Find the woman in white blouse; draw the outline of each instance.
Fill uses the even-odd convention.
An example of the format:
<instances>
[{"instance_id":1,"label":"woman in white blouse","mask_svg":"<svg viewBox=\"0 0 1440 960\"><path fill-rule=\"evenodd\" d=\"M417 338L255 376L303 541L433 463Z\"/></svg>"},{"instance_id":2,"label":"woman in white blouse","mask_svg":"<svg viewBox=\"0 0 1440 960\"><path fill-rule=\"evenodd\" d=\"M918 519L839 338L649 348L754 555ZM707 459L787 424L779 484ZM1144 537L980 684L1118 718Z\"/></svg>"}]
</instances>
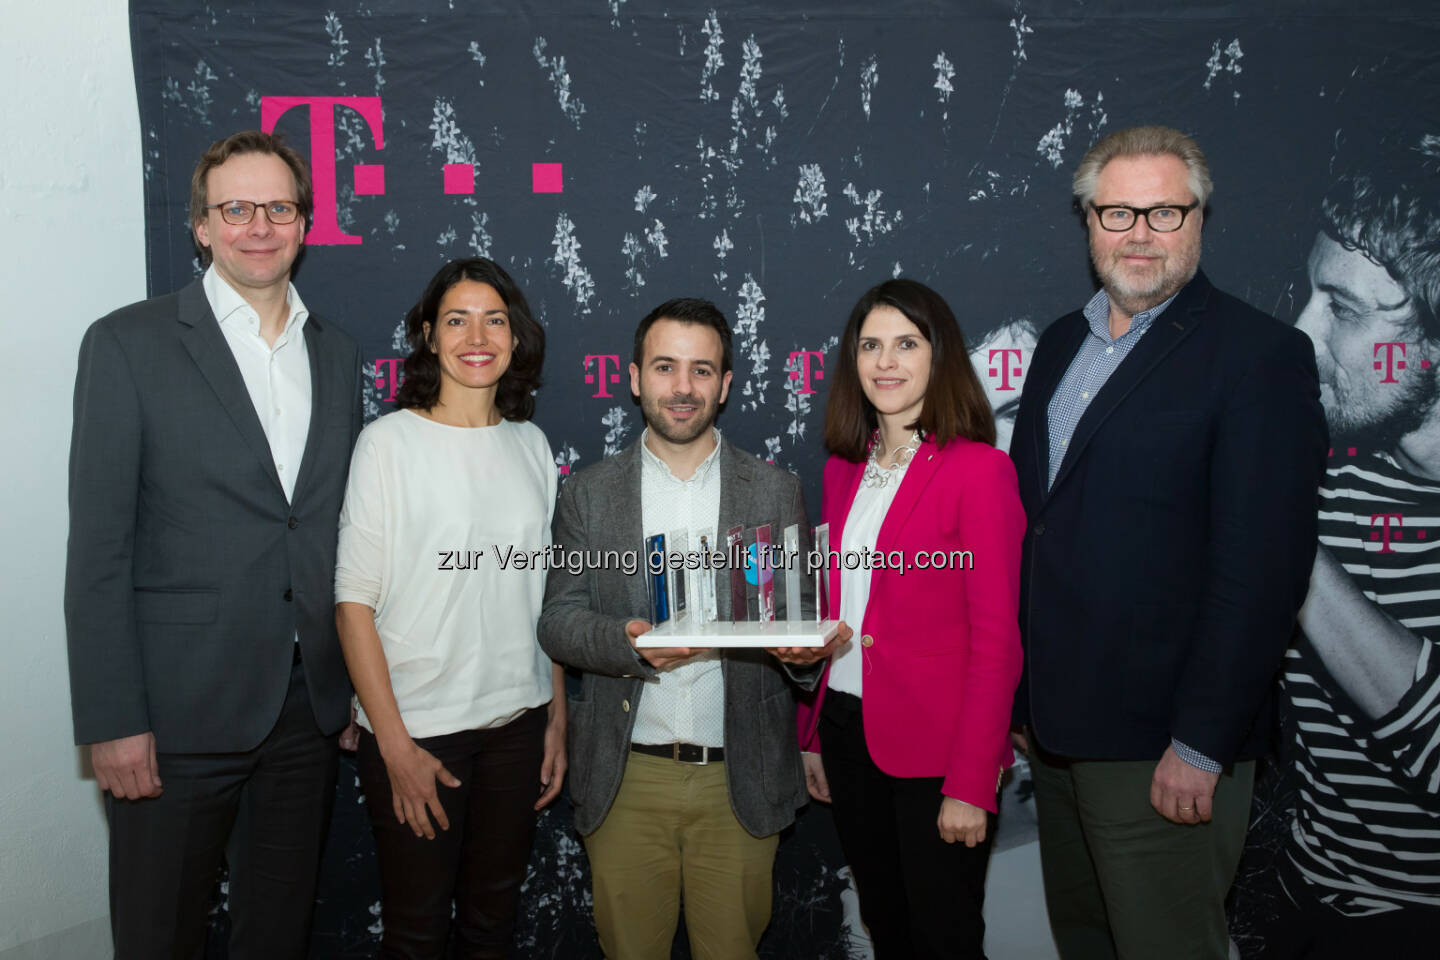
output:
<instances>
[{"instance_id":1,"label":"woman in white blouse","mask_svg":"<svg viewBox=\"0 0 1440 960\"><path fill-rule=\"evenodd\" d=\"M486 258L451 261L436 274L405 322L409 350L395 411L368 426L357 440L340 524L336 580L337 621L343 653L360 702L358 765L381 867L383 957L441 957L450 933L453 899L457 958L509 956L519 891L525 875L538 811L559 793L565 768L563 673L539 650L535 630L545 586L543 564L506 562L548 548L557 477L551 450L541 430L529 421L543 358L544 336L521 292L502 268Z\"/></svg>"}]
</instances>

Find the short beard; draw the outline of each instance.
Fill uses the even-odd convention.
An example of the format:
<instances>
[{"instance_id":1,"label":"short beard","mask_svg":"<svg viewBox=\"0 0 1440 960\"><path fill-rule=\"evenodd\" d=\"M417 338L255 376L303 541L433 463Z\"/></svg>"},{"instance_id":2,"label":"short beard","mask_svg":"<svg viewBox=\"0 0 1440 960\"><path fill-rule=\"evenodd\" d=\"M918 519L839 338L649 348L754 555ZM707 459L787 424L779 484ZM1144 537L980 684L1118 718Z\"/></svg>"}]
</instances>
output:
<instances>
[{"instance_id":1,"label":"short beard","mask_svg":"<svg viewBox=\"0 0 1440 960\"><path fill-rule=\"evenodd\" d=\"M1091 251L1092 264L1111 302L1123 312L1133 315L1156 306L1168 299L1189 283L1198 269L1201 240L1196 236L1193 243L1169 253L1163 269L1148 288L1130 288L1121 267L1115 260L1127 249L1123 247L1111 252L1109 262L1104 262Z\"/></svg>"},{"instance_id":2,"label":"short beard","mask_svg":"<svg viewBox=\"0 0 1440 960\"><path fill-rule=\"evenodd\" d=\"M1440 398L1440 377L1431 374L1420 381L1418 387L1402 396L1392 409L1379 418L1366 422L1348 416L1345 409L1337 404L1326 409L1326 417L1331 433L1332 448L1341 449L1352 448L1388 452L1397 449L1403 439L1424 428L1436 411L1437 402Z\"/></svg>"},{"instance_id":3,"label":"short beard","mask_svg":"<svg viewBox=\"0 0 1440 960\"><path fill-rule=\"evenodd\" d=\"M718 416L718 405L709 408L702 399L693 395L668 397L664 402L657 398L641 399L642 415L648 428L671 444L680 445L692 442L710 430ZM693 405L697 411L697 416L689 423L681 426L679 431L672 431L664 420L663 409L668 403L678 403Z\"/></svg>"}]
</instances>

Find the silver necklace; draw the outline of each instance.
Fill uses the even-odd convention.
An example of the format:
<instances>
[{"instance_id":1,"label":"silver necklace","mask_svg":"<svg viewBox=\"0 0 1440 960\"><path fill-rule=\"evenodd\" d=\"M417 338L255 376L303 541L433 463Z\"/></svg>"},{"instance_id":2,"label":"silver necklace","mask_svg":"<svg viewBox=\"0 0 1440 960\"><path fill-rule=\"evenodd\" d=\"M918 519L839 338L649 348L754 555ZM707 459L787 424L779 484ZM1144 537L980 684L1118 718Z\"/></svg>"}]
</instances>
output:
<instances>
[{"instance_id":1,"label":"silver necklace","mask_svg":"<svg viewBox=\"0 0 1440 960\"><path fill-rule=\"evenodd\" d=\"M869 488L882 488L888 485L892 477L897 476L900 470L910 462L922 441L919 431L913 432L909 440L894 450L891 457L891 464L884 466L880 465L879 458L885 452L877 430L876 435L862 479L863 484Z\"/></svg>"}]
</instances>

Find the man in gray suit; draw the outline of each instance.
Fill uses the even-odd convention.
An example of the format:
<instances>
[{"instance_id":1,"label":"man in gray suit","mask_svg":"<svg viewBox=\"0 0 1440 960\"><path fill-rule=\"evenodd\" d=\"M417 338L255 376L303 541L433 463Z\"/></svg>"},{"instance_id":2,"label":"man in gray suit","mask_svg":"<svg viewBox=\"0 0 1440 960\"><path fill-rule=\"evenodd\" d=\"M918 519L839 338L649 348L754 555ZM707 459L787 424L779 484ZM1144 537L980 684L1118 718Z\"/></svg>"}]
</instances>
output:
<instances>
[{"instance_id":1,"label":"man in gray suit","mask_svg":"<svg viewBox=\"0 0 1440 960\"><path fill-rule=\"evenodd\" d=\"M795 730L792 684L813 688L823 659L848 637L848 629L823 648L709 650L636 647L635 639L650 629L645 577L613 567L551 570L539 630L540 644L553 659L584 671L580 696L569 703L569 789L592 868L596 928L605 956L630 960L669 960L682 895L692 954L699 960L752 957L770 918L773 861L779 834L807 798ZM639 442L568 480L561 490L554 518L554 544L563 551L640 552L644 536L684 530L694 548L703 534L711 546L733 526L809 527L798 479L733 447L712 427L731 382L731 328L718 308L703 300L677 299L658 306L638 325L629 377L648 426ZM727 571L720 571L714 611L721 620L732 619ZM706 591L689 591L690 603L705 602Z\"/></svg>"},{"instance_id":2,"label":"man in gray suit","mask_svg":"<svg viewBox=\"0 0 1440 960\"><path fill-rule=\"evenodd\" d=\"M334 629L333 578L338 516L360 415L357 346L341 329L308 313L289 279L312 211L310 175L300 154L267 134L247 130L212 145L195 169L189 203L194 236L207 272L179 292L124 307L91 325L80 348L70 466L70 528L65 600L75 741L87 745L109 818L111 910L117 960L191 957L204 943L207 902L223 857L228 861L232 960L304 957L316 879L336 778L338 733L348 720L350 688Z\"/></svg>"}]
</instances>

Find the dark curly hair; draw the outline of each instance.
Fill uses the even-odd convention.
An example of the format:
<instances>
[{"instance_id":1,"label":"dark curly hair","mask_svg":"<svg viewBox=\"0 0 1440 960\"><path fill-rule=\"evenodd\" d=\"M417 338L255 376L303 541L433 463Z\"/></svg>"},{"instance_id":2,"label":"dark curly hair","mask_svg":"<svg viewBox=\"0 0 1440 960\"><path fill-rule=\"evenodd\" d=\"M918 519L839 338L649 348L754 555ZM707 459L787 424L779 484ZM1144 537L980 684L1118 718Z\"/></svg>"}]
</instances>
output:
<instances>
[{"instance_id":1,"label":"dark curly hair","mask_svg":"<svg viewBox=\"0 0 1440 960\"><path fill-rule=\"evenodd\" d=\"M1349 147L1350 161L1322 200L1322 230L1347 249L1356 250L1385 269L1415 301L1420 324L1428 338L1440 337L1440 194L1440 137L1426 134L1413 141L1356 144Z\"/></svg>"},{"instance_id":2,"label":"dark curly hair","mask_svg":"<svg viewBox=\"0 0 1440 960\"><path fill-rule=\"evenodd\" d=\"M440 302L449 290L463 281L473 281L491 286L507 307L513 344L509 366L498 383L495 402L502 418L513 421L527 421L534 413L534 391L540 387L545 347L545 331L534 319L523 293L504 269L490 259L477 257L451 261L441 268L430 281L420 299L408 312L405 319L405 334L410 351L403 364L404 379L397 393L395 407L429 410L439 401L441 376L439 359L425 332L427 322L433 336Z\"/></svg>"}]
</instances>

